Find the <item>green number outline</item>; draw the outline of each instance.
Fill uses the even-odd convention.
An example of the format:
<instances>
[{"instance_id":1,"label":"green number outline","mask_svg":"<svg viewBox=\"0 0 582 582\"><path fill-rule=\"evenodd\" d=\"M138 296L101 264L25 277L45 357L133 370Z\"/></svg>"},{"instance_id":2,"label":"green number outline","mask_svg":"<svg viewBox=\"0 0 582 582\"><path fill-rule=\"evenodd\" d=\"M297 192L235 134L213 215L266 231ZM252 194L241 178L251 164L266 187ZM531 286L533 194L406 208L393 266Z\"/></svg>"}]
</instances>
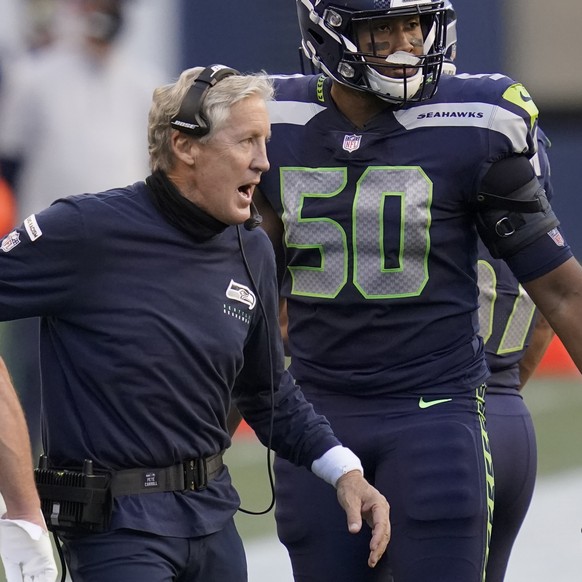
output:
<instances>
[{"instance_id":1,"label":"green number outline","mask_svg":"<svg viewBox=\"0 0 582 582\"><path fill-rule=\"evenodd\" d=\"M352 221L353 271L352 276L353 284L365 299L386 299L419 296L429 280L428 259L430 251L430 234L433 187L431 180L419 166L374 166L366 169L358 179L352 207ZM422 272L415 289L392 293L372 293L367 291L359 274L360 256L358 249L361 244L358 240L358 211L363 203L361 194L366 181L371 176L379 171L394 174L412 171L421 178L426 201L422 206L425 225L421 248L423 253ZM326 266L325 248L323 244L313 243L300 243L293 241L288 229L285 229L285 244L288 248L309 249L316 249L320 257L320 267L291 265L287 267L291 277L291 291L293 295L323 298L335 298L347 284L350 253L347 243L347 234L343 227L336 221L328 217L303 218L302 214L305 198L331 198L340 194L344 191L348 181L347 168L324 168L280 167L280 193L283 212L282 221L287 225L291 222L294 228L300 228L311 223L324 223L333 227L340 237L343 250L343 270L332 292L318 292L302 289L297 280L299 273L312 272L324 273ZM377 250L380 276L388 276L403 273L406 266L405 224L406 220L406 191L385 191L379 192ZM287 175L297 172L311 174L330 172L341 174L341 185L330 192L300 192L296 210L291 209L285 195L287 191ZM398 258L400 266L392 268L384 268L385 258L383 241L384 231L383 213L386 200L390 196L400 196L401 217Z\"/></svg>"},{"instance_id":2,"label":"green number outline","mask_svg":"<svg viewBox=\"0 0 582 582\"><path fill-rule=\"evenodd\" d=\"M508 319L495 354L502 355L523 350L535 314L536 306L523 287L519 284L519 294L515 299ZM482 259L478 260L478 274L480 293L479 321L481 326L483 322L483 314L488 311L489 324L486 334L480 328L480 334L486 344L489 340L493 330L494 312L497 299L497 278L493 267L488 261ZM492 295L490 299L486 292L486 283L491 284ZM491 276L490 281L484 282L483 275L488 272ZM513 342L513 337L519 338Z\"/></svg>"}]
</instances>

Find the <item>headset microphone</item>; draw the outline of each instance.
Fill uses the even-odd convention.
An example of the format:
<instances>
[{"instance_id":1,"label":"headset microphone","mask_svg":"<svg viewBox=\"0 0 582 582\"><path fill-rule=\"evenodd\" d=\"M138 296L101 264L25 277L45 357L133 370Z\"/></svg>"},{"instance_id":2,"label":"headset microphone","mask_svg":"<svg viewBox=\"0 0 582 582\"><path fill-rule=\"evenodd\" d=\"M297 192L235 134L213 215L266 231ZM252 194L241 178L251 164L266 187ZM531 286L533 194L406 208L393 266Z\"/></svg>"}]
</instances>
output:
<instances>
[{"instance_id":1,"label":"headset microphone","mask_svg":"<svg viewBox=\"0 0 582 582\"><path fill-rule=\"evenodd\" d=\"M257 208L252 201L250 207L251 212L251 216L243 223L244 228L248 231L253 230L262 224L263 218L258 212Z\"/></svg>"}]
</instances>

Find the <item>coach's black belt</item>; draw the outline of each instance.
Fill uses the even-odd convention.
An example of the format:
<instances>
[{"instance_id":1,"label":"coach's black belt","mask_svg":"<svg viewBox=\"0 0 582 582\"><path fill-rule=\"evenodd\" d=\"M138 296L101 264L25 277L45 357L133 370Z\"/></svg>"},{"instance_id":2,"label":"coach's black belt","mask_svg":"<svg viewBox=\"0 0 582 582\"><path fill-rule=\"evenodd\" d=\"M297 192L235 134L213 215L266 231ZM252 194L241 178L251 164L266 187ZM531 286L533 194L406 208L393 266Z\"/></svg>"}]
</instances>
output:
<instances>
[{"instance_id":1,"label":"coach's black belt","mask_svg":"<svg viewBox=\"0 0 582 582\"><path fill-rule=\"evenodd\" d=\"M216 477L223 467L223 451L210 457L192 459L166 468L145 468L116 471L112 473L110 489L113 497L124 495L176 491L200 491L206 489L208 482Z\"/></svg>"},{"instance_id":2,"label":"coach's black belt","mask_svg":"<svg viewBox=\"0 0 582 582\"><path fill-rule=\"evenodd\" d=\"M206 488L209 481L215 478L223 467L223 451L207 458L192 459L164 468L140 468L112 472L93 470L92 460L85 460L82 470L73 470L51 467L48 458L43 455L35 472L35 479L41 502L41 508L49 530L58 533L95 533L105 531L109 526L114 497L147 493L179 491L200 491Z\"/></svg>"}]
</instances>

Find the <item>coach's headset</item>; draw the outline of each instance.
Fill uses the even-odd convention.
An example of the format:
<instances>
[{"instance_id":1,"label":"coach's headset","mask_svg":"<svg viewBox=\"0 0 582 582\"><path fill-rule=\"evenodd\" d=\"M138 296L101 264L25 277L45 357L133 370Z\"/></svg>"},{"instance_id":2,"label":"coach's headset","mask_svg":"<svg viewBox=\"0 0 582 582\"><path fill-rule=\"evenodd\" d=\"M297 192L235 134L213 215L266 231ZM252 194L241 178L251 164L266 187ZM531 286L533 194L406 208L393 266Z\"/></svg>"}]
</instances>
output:
<instances>
[{"instance_id":1,"label":"coach's headset","mask_svg":"<svg viewBox=\"0 0 582 582\"><path fill-rule=\"evenodd\" d=\"M177 114L170 122L171 127L183 133L199 138L208 134L211 130L208 120L202 113L203 102L209 90L219 82L227 77L241 75L238 70L219 64L214 64L205 68L194 81L184 98ZM251 217L244 222L244 228L251 231L262 223L262 218L253 202L251 202Z\"/></svg>"},{"instance_id":2,"label":"coach's headset","mask_svg":"<svg viewBox=\"0 0 582 582\"><path fill-rule=\"evenodd\" d=\"M210 126L207 120L202 113L202 106L207 93L215 85L220 81L228 77L233 76L240 75L240 72L236 70L223 65L215 64L205 68L194 81L183 100L177 115L171 121L171 126L181 132L186 133L195 137L202 137L210 132Z\"/></svg>"},{"instance_id":3,"label":"coach's headset","mask_svg":"<svg viewBox=\"0 0 582 582\"><path fill-rule=\"evenodd\" d=\"M183 133L199 138L208 134L211 130L209 122L202 112L204 100L209 90L222 80L231 76L241 75L239 71L221 64L214 64L205 68L194 81L183 99L179 110L176 116L172 118L170 123L171 127ZM270 335L266 311L256 283L246 257L240 231L237 225L238 242L245 268L255 290L258 303L265 321L269 353L271 385L271 414L274 414L274 397L273 358L270 345ZM272 475L270 458L268 457L267 467L272 496L271 501L267 509L260 511L251 511L239 507L239 511L253 515L261 515L269 512L274 505L274 483ZM244 228L249 231L254 229L262 223L262 218L251 201L251 217L243 223ZM269 435L268 452L271 452L271 435ZM271 431L273 417L271 415Z\"/></svg>"}]
</instances>

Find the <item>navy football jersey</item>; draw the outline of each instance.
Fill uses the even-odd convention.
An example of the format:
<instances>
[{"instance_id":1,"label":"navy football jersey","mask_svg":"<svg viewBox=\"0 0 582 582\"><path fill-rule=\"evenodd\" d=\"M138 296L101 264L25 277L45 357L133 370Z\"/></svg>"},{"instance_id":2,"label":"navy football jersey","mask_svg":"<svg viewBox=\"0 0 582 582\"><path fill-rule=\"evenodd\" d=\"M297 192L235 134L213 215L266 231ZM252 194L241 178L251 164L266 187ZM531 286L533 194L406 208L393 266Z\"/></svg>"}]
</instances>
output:
<instances>
[{"instance_id":1,"label":"navy football jersey","mask_svg":"<svg viewBox=\"0 0 582 582\"><path fill-rule=\"evenodd\" d=\"M503 260L493 258L481 242L480 244L478 271L480 294L479 303L480 334L485 342L486 360L492 375L488 380L488 394L499 388L517 389L520 385L519 372L519 363L527 346L533 327L535 312L535 305Z\"/></svg>"},{"instance_id":2,"label":"navy football jersey","mask_svg":"<svg viewBox=\"0 0 582 582\"><path fill-rule=\"evenodd\" d=\"M473 388L488 376L478 330L477 235L474 223L474 203L480 182L494 161L514 155L534 156L537 109L523 86L502 75L442 77L436 97L430 101L382 111L360 129L353 126L335 106L330 96L330 82L322 76L276 77L276 101L270 105L272 137L267 149L272 168L262 177L261 190L284 222L285 269L281 292L288 302L292 372L299 381L307 376L313 384L344 391L376 394L412 391L450 394ZM536 268L554 268L557 255L569 256L567 247L557 247L536 258Z\"/></svg>"}]
</instances>

